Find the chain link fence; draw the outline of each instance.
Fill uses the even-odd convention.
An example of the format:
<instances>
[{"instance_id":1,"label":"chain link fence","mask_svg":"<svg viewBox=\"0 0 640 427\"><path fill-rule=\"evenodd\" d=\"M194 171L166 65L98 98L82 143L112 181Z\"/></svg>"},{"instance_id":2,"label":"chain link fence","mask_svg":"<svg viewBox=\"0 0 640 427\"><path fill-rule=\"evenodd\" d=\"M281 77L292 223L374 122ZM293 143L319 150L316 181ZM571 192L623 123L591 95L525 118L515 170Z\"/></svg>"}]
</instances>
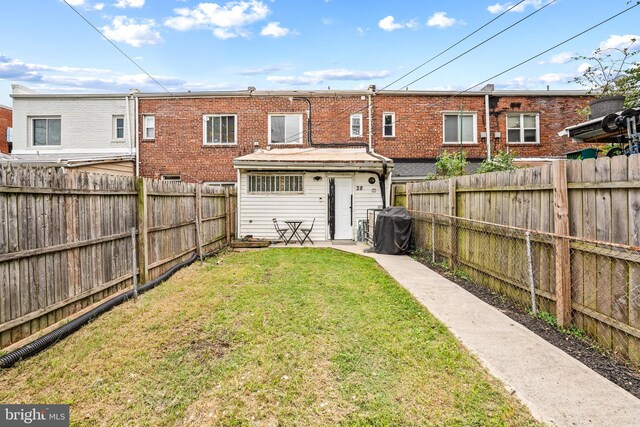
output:
<instances>
[{"instance_id":1,"label":"chain link fence","mask_svg":"<svg viewBox=\"0 0 640 427\"><path fill-rule=\"evenodd\" d=\"M570 315L570 323L563 326L583 332L601 345L634 361L640 360L640 248L565 236L439 214L411 210L414 221L414 243L417 249L425 250L433 263L444 263L457 274L490 288L534 313L546 312L554 316L564 307ZM558 300L556 276L568 277L571 289L566 302ZM569 245L566 258L560 244Z\"/></svg>"}]
</instances>

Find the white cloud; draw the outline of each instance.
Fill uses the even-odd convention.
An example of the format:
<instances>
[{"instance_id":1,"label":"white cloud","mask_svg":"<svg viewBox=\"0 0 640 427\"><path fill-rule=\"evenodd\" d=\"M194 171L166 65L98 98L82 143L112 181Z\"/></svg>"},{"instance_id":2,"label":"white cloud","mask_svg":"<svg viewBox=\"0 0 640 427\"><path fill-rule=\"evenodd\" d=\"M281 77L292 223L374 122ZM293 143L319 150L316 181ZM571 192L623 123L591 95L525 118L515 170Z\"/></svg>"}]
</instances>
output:
<instances>
[{"instance_id":1,"label":"white cloud","mask_svg":"<svg viewBox=\"0 0 640 427\"><path fill-rule=\"evenodd\" d=\"M116 16L113 20L111 26L102 27L103 34L112 41L123 42L135 47L139 47L146 44L151 46L163 40L158 32L153 29L156 25L155 21L151 19L147 19L137 22L135 19L124 16Z\"/></svg>"},{"instance_id":2,"label":"white cloud","mask_svg":"<svg viewBox=\"0 0 640 427\"><path fill-rule=\"evenodd\" d=\"M612 35L606 40L600 43L599 47L603 50L612 48L619 49L629 48L630 51L635 51L640 50L640 35L626 34L628 35Z\"/></svg>"},{"instance_id":3,"label":"white cloud","mask_svg":"<svg viewBox=\"0 0 640 427\"><path fill-rule=\"evenodd\" d=\"M445 28L454 25L457 21L456 19L447 16L446 12L436 12L428 19L427 24L428 26L433 27Z\"/></svg>"},{"instance_id":4,"label":"white cloud","mask_svg":"<svg viewBox=\"0 0 640 427\"><path fill-rule=\"evenodd\" d=\"M502 82L497 83L496 87L503 89L532 90L537 90L544 89L548 86L565 87L570 84L571 80L579 74L575 73L547 73L539 76L518 76Z\"/></svg>"},{"instance_id":5,"label":"white cloud","mask_svg":"<svg viewBox=\"0 0 640 427\"><path fill-rule=\"evenodd\" d=\"M364 36L369 30L369 28L367 27L357 27L356 30L359 36Z\"/></svg>"},{"instance_id":6,"label":"white cloud","mask_svg":"<svg viewBox=\"0 0 640 427\"><path fill-rule=\"evenodd\" d=\"M68 3L72 6L82 6L85 4L85 0L67 0Z\"/></svg>"},{"instance_id":7,"label":"white cloud","mask_svg":"<svg viewBox=\"0 0 640 427\"><path fill-rule=\"evenodd\" d=\"M145 0L118 0L117 2L112 5L118 8L140 8L144 6L145 2Z\"/></svg>"},{"instance_id":8,"label":"white cloud","mask_svg":"<svg viewBox=\"0 0 640 427\"><path fill-rule=\"evenodd\" d=\"M289 29L281 26L279 22L270 22L264 27L263 27L260 33L263 36L271 37L276 38L284 37L290 33Z\"/></svg>"},{"instance_id":9,"label":"white cloud","mask_svg":"<svg viewBox=\"0 0 640 427\"><path fill-rule=\"evenodd\" d=\"M119 92L127 93L132 87L145 91L157 92L162 90L150 77L143 73L130 75L122 74L112 70L82 67L60 66L26 63L21 60L0 55L0 80L9 80L24 83L34 90L45 93L62 93L67 92L76 93ZM157 76L153 77L171 91L220 90L241 89L240 85L232 85L228 83L190 82L170 76Z\"/></svg>"},{"instance_id":10,"label":"white cloud","mask_svg":"<svg viewBox=\"0 0 640 427\"><path fill-rule=\"evenodd\" d=\"M104 9L105 5L104 3L97 3L93 6L94 10L101 11Z\"/></svg>"},{"instance_id":11,"label":"white cloud","mask_svg":"<svg viewBox=\"0 0 640 427\"><path fill-rule=\"evenodd\" d=\"M529 5L536 9L540 8L544 5L545 1L541 0L526 0L519 4L509 11L512 12L523 12ZM490 13L494 14L498 14L503 12L507 10L515 4L511 2L506 3L497 3L493 5L488 6L487 9Z\"/></svg>"},{"instance_id":12,"label":"white cloud","mask_svg":"<svg viewBox=\"0 0 640 427\"><path fill-rule=\"evenodd\" d=\"M414 29L418 27L418 22L414 19L404 22L396 22L394 17L390 15L384 18L379 21L378 25L382 30L391 32L392 31L400 29Z\"/></svg>"},{"instance_id":13,"label":"white cloud","mask_svg":"<svg viewBox=\"0 0 640 427\"><path fill-rule=\"evenodd\" d=\"M178 8L173 10L177 16L166 19L164 25L179 31L185 31L193 29L205 28L212 29L213 35L222 39L237 37L249 37L252 33L245 28L251 24L265 19L270 12L269 8L262 1L254 0L246 1L231 1L223 5L216 3L200 3L194 8Z\"/></svg>"},{"instance_id":14,"label":"white cloud","mask_svg":"<svg viewBox=\"0 0 640 427\"><path fill-rule=\"evenodd\" d=\"M552 57L547 60L540 61L537 63L542 64L564 64L570 61L575 55L574 53L570 52L562 52L552 56Z\"/></svg>"},{"instance_id":15,"label":"white cloud","mask_svg":"<svg viewBox=\"0 0 640 427\"><path fill-rule=\"evenodd\" d=\"M321 18L321 23L324 25L328 26L333 25L334 22L333 21L331 18L323 18L322 20Z\"/></svg>"},{"instance_id":16,"label":"white cloud","mask_svg":"<svg viewBox=\"0 0 640 427\"><path fill-rule=\"evenodd\" d=\"M364 71L344 69L327 69L323 70L317 70L304 72L302 76L269 76L266 80L281 84L302 85L319 84L325 81L330 80L357 81L362 80L368 80L376 78L383 78L388 76L392 73L388 70L370 71Z\"/></svg>"},{"instance_id":17,"label":"white cloud","mask_svg":"<svg viewBox=\"0 0 640 427\"><path fill-rule=\"evenodd\" d=\"M273 73L271 72L279 71L286 67L283 66L266 66L262 67L249 69L244 69L240 71L239 70L239 74L247 76L259 75L263 75Z\"/></svg>"}]
</instances>

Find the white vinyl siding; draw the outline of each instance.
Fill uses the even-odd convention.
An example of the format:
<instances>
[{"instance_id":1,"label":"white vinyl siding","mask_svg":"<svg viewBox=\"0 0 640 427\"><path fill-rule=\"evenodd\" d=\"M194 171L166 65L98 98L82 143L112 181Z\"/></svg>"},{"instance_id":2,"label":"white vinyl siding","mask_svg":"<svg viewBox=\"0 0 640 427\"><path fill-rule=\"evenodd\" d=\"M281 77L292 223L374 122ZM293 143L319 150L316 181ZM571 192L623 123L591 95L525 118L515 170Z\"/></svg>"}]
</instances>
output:
<instances>
[{"instance_id":1,"label":"white vinyl siding","mask_svg":"<svg viewBox=\"0 0 640 427\"><path fill-rule=\"evenodd\" d=\"M539 131L539 115L536 113L513 113L511 114L507 114L507 142L510 144L537 144L540 142Z\"/></svg>"},{"instance_id":2,"label":"white vinyl siding","mask_svg":"<svg viewBox=\"0 0 640 427\"><path fill-rule=\"evenodd\" d=\"M368 173L355 174L354 181L354 216L353 220L354 238L358 237L357 236L358 225L359 221L367 219L367 209L382 209L382 202L380 186L379 184L377 175ZM372 177L375 179L374 184L369 184L368 179Z\"/></svg>"},{"instance_id":3,"label":"white vinyl siding","mask_svg":"<svg viewBox=\"0 0 640 427\"><path fill-rule=\"evenodd\" d=\"M302 144L302 114L269 114L269 144Z\"/></svg>"},{"instance_id":4,"label":"white vinyl siding","mask_svg":"<svg viewBox=\"0 0 640 427\"><path fill-rule=\"evenodd\" d=\"M272 219L276 217L281 227L286 227L284 220L290 219L303 221L302 228L310 227L315 217L315 223L311 237L315 241L322 241L326 240L327 206L327 179L323 173L309 173L302 175L303 181L304 193L292 194L249 194L248 189L249 182L247 174L240 174L239 202L240 210L239 236L252 235L257 238L276 239L277 235L273 225ZM321 175L323 179L317 181L312 178Z\"/></svg>"},{"instance_id":5,"label":"white vinyl siding","mask_svg":"<svg viewBox=\"0 0 640 427\"><path fill-rule=\"evenodd\" d=\"M42 117L31 118L31 146L61 146L61 117L50 117L46 118Z\"/></svg>"},{"instance_id":6,"label":"white vinyl siding","mask_svg":"<svg viewBox=\"0 0 640 427\"><path fill-rule=\"evenodd\" d=\"M203 145L233 144L237 144L237 136L236 132L237 126L236 122L237 120L237 115L204 115L203 136Z\"/></svg>"},{"instance_id":7,"label":"white vinyl siding","mask_svg":"<svg viewBox=\"0 0 640 427\"><path fill-rule=\"evenodd\" d=\"M350 117L350 137L361 137L363 136L362 127L362 114L352 114Z\"/></svg>"},{"instance_id":8,"label":"white vinyl siding","mask_svg":"<svg viewBox=\"0 0 640 427\"><path fill-rule=\"evenodd\" d=\"M443 144L477 144L477 113L461 112L443 113Z\"/></svg>"},{"instance_id":9,"label":"white vinyl siding","mask_svg":"<svg viewBox=\"0 0 640 427\"><path fill-rule=\"evenodd\" d=\"M383 115L383 137L395 137L395 124L396 122L395 113L391 112L384 112Z\"/></svg>"},{"instance_id":10,"label":"white vinyl siding","mask_svg":"<svg viewBox=\"0 0 640 427\"><path fill-rule=\"evenodd\" d=\"M143 139L155 139L155 116L153 115L143 115Z\"/></svg>"}]
</instances>

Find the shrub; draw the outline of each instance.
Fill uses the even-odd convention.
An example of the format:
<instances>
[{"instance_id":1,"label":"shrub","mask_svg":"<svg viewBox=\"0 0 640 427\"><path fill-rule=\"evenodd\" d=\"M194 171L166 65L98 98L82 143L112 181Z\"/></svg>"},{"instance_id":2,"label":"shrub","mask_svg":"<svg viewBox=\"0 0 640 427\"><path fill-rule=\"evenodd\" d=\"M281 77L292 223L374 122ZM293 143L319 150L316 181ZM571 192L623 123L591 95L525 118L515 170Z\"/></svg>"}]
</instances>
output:
<instances>
[{"instance_id":1,"label":"shrub","mask_svg":"<svg viewBox=\"0 0 640 427\"><path fill-rule=\"evenodd\" d=\"M479 168L477 169L477 173L482 173L513 170L517 168L513 164L513 159L515 158L515 154L511 154L500 150L491 160L484 160L481 164Z\"/></svg>"}]
</instances>

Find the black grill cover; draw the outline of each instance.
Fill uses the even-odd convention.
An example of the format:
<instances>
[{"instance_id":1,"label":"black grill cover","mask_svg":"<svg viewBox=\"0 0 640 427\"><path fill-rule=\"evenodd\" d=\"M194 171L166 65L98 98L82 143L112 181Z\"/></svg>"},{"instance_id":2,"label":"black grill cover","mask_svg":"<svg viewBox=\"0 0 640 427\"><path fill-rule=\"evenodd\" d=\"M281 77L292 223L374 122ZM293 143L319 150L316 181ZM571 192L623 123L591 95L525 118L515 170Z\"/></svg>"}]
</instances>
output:
<instances>
[{"instance_id":1,"label":"black grill cover","mask_svg":"<svg viewBox=\"0 0 640 427\"><path fill-rule=\"evenodd\" d=\"M412 228L412 220L407 210L403 207L389 207L382 210L378 215L375 223L374 234L374 248L376 253L397 255L405 253L409 247Z\"/></svg>"}]
</instances>

